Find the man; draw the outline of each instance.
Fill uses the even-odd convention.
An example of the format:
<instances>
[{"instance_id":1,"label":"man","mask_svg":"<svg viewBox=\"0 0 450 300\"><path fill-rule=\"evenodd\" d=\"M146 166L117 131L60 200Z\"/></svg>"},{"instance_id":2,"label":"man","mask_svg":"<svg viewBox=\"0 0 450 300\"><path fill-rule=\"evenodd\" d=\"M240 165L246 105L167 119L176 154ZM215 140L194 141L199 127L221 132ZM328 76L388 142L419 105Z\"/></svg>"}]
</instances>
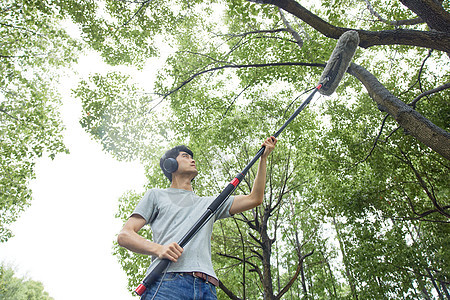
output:
<instances>
[{"instance_id":1,"label":"man","mask_svg":"<svg viewBox=\"0 0 450 300\"><path fill-rule=\"evenodd\" d=\"M171 182L170 189L150 189L141 200L119 234L118 239L119 245L137 253L148 255L152 255L154 259L169 259L171 263L165 272L148 288L141 298L146 300L155 299L217 299L216 288L218 281L212 266L211 257L211 238L213 223L217 220L254 208L263 202L265 186L267 157L273 150L277 141L276 137L269 137L264 142L265 150L260 159L256 176L251 193L247 195L230 196L214 215L183 249L177 243L200 217L216 197L198 197L193 191L191 182L198 173L192 151L184 146L178 146L168 151L161 159L161 168ZM154 241L150 241L140 236L138 232L145 224L150 224ZM147 274L156 266L155 260L148 269ZM171 166L165 166L168 159Z\"/></svg>"}]
</instances>

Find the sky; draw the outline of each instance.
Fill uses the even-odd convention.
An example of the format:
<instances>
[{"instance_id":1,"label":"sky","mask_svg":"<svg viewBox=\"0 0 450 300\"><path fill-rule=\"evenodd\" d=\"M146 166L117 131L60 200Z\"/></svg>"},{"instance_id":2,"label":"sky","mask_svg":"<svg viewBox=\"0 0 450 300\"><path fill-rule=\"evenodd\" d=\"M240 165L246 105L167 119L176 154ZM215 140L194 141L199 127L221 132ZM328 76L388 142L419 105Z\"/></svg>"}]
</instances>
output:
<instances>
[{"instance_id":1,"label":"sky","mask_svg":"<svg viewBox=\"0 0 450 300\"><path fill-rule=\"evenodd\" d=\"M114 217L118 207L118 198L128 190L144 191L145 178L143 166L136 162L129 163L119 162L103 151L99 143L92 140L79 124L81 113L81 102L73 98L70 91L78 81L77 76L83 77L103 67L98 55L90 53L82 57L76 69L78 74L69 73L61 82L60 89L63 104L60 110L65 125L64 140L66 146L70 150L70 154L58 154L54 160L44 157L38 160L36 166L36 179L31 182L33 197L31 204L11 227L14 235L8 242L0 244L0 262L13 266L17 275L42 282L46 290L55 300L88 299L137 299L126 289L127 279L112 251L113 243L123 224Z\"/></svg>"}]
</instances>

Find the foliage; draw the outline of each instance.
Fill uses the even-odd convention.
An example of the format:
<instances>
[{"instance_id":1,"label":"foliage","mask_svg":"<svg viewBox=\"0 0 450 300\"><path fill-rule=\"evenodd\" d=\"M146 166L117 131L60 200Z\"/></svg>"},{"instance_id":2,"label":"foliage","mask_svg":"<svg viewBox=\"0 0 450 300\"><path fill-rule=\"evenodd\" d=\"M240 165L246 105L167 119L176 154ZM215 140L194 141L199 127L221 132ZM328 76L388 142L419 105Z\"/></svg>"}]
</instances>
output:
<instances>
[{"instance_id":1,"label":"foliage","mask_svg":"<svg viewBox=\"0 0 450 300\"><path fill-rule=\"evenodd\" d=\"M62 143L62 125L57 109L60 104L54 83L58 83L58 70L75 63L82 46L62 29L61 22L69 20L78 26L85 45L99 52L109 65L128 65L142 71L150 58L172 49L163 68L158 71L153 90L137 85L130 76L114 71L104 74L95 74L79 83L73 93L84 105L81 125L111 153L121 160L137 159L147 164L148 188L168 186L158 168L159 157L163 150L176 144L189 144L194 151L200 172L193 185L199 195L218 194L230 178L245 166L263 138L277 130L305 97L303 92L315 84L340 34L351 28L359 31L361 42L348 76L340 83L336 96L316 101L286 128L271 159L265 200L261 207L218 223L213 234L214 264L224 286L219 298L235 296L249 299L282 297L327 299L332 298L430 298L435 294L443 297L450 282L448 244L449 224L448 151L449 105L448 70L448 1L424 11L415 6L413 1L307 1L147 1L3 1L1 7L0 99L1 159L0 241L5 241L12 235L8 227L31 201L29 182L34 176L34 162L39 157L68 151ZM115 245L113 251L128 276L130 290L139 283L150 258L133 254ZM142 194L130 191L121 198L117 217L125 221ZM255 169L251 171L236 193L249 193ZM20 284L8 270L2 268L3 277ZM357 69L361 64L375 79ZM151 232L143 230L142 235L151 240ZM399 103L400 109L394 110L388 104ZM33 288L42 293L42 285Z\"/></svg>"},{"instance_id":2,"label":"foliage","mask_svg":"<svg viewBox=\"0 0 450 300\"><path fill-rule=\"evenodd\" d=\"M75 62L80 45L65 32L60 25L61 19L50 4L44 2L26 1L2 1L0 8L0 37L2 46L0 53L0 151L1 157L0 166L0 243L5 241L13 234L7 226L15 221L22 211L31 203L31 193L28 184L34 177L34 165L37 158L46 155L53 158L58 153L67 153L68 151L63 144L62 132L63 128L58 109L60 102L55 83L58 79L58 70Z\"/></svg>"},{"instance_id":3,"label":"foliage","mask_svg":"<svg viewBox=\"0 0 450 300\"><path fill-rule=\"evenodd\" d=\"M45 291L42 283L40 282L22 278L18 278L14 276L14 270L10 267L4 265L0 265L0 298L3 299L26 300L52 300L53 298Z\"/></svg>"},{"instance_id":4,"label":"foliage","mask_svg":"<svg viewBox=\"0 0 450 300\"><path fill-rule=\"evenodd\" d=\"M167 186L158 168L158 159L164 149L176 144L187 143L194 151L201 173L194 183L196 192L201 195L217 194L235 173L239 172L256 151L262 139L279 128L305 96L300 94L315 84L339 36L349 28L359 31L361 42L352 66L333 97L314 102L283 132L271 162L265 201L259 208L219 223L214 232L214 263L229 294L248 299L283 297L328 299L429 298L434 294L445 293L450 282L448 248L449 215L448 184L448 76L449 33L445 31L448 2L443 2L433 12L417 9L411 1L348 1L209 1L124 1L86 2L86 13L74 13L60 4L60 10L79 25L86 43L101 53L105 60L112 65L127 64L142 68L148 58L169 47L171 51L151 90L139 86L128 76L114 72L104 75L96 74L79 84L74 93L83 103L82 126L110 152L120 159L139 159L148 165L149 188ZM130 253L115 245L114 252L128 275L130 289L134 289L149 260ZM125 221L140 196L131 192L121 198L118 217ZM237 193L249 193L254 175L252 170L240 187ZM391 103L399 104L400 108L392 110ZM358 64L369 71L361 73ZM422 134L431 127L433 133Z\"/></svg>"}]
</instances>

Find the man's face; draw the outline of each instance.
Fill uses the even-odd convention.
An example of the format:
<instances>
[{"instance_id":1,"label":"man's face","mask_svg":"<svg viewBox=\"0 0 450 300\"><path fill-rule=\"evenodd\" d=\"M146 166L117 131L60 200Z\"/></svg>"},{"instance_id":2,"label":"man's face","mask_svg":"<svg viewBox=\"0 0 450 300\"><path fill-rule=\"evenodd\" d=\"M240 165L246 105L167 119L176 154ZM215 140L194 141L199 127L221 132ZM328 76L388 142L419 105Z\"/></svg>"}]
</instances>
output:
<instances>
[{"instance_id":1,"label":"man's face","mask_svg":"<svg viewBox=\"0 0 450 300\"><path fill-rule=\"evenodd\" d=\"M178 168L176 172L173 173L182 174L191 174L193 175L192 179L193 178L198 174L198 172L196 168L195 162L191 155L185 152L181 151L177 157L176 159L178 163Z\"/></svg>"}]
</instances>

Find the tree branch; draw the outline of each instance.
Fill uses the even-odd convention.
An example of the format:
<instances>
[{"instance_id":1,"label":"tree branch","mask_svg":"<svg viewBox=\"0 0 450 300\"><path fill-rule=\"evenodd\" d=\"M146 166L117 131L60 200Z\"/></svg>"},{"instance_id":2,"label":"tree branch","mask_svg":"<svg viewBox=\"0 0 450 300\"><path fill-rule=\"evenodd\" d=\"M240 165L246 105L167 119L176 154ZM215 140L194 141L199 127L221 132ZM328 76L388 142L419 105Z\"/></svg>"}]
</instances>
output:
<instances>
[{"instance_id":1,"label":"tree branch","mask_svg":"<svg viewBox=\"0 0 450 300\"><path fill-rule=\"evenodd\" d=\"M149 6L147 5L153 0L146 0L142 2L133 2L136 3L141 3L141 6L139 8L128 21L123 24L118 28L117 27L116 32L119 28L124 27L130 23L139 13L144 7L145 5Z\"/></svg>"},{"instance_id":2,"label":"tree branch","mask_svg":"<svg viewBox=\"0 0 450 300\"><path fill-rule=\"evenodd\" d=\"M449 82L440 86L422 93L414 99L407 105L414 107L415 107L416 103L422 98L429 95L445 90L450 88L450 82Z\"/></svg>"},{"instance_id":3,"label":"tree branch","mask_svg":"<svg viewBox=\"0 0 450 300\"><path fill-rule=\"evenodd\" d=\"M413 217L415 218L409 217L391 217L393 216L387 218L394 220L407 221L416 221L418 220L422 222L426 222L444 224L450 224L450 222L449 221L437 220L429 219L425 219L418 217Z\"/></svg>"},{"instance_id":4,"label":"tree branch","mask_svg":"<svg viewBox=\"0 0 450 300\"><path fill-rule=\"evenodd\" d=\"M237 69L246 68L274 67L279 66L298 66L321 67L325 67L325 64L315 63L288 62L280 62L278 63L271 63L257 64L235 65L229 64L211 68L203 70L192 75L188 79L184 81L174 89L170 90L169 92L165 93L163 97L164 99L176 92L189 83L197 77L203 74L210 72L228 68L233 68Z\"/></svg>"},{"instance_id":5,"label":"tree branch","mask_svg":"<svg viewBox=\"0 0 450 300\"><path fill-rule=\"evenodd\" d=\"M355 77L364 84L370 96L377 104L379 109L390 114L405 131L430 148L444 157L450 160L450 134L436 125L396 97L392 94L378 81L376 77L364 68L352 62L347 72ZM202 74L213 71L228 68L253 68L264 67L287 66L299 66L324 67L324 64L312 63L282 62L278 63L253 64L239 65L223 65L201 71L192 75L175 88L164 95L163 100L183 87Z\"/></svg>"},{"instance_id":6,"label":"tree branch","mask_svg":"<svg viewBox=\"0 0 450 300\"><path fill-rule=\"evenodd\" d=\"M246 263L252 266L257 274L259 275L261 282L262 282L263 275L262 275L261 271L258 266L252 263L246 259ZM245 261L241 258L234 256L222 253L218 253L216 254L227 258L229 258L234 259L240 261L242 263Z\"/></svg>"},{"instance_id":7,"label":"tree branch","mask_svg":"<svg viewBox=\"0 0 450 300\"><path fill-rule=\"evenodd\" d=\"M276 297L276 299L281 299L284 294L289 290L295 281L298 277L303 266L303 260L308 257L312 255L314 252L314 250L309 253L303 256L299 259L299 263L297 267L296 273L294 275L291 279L279 293Z\"/></svg>"},{"instance_id":8,"label":"tree branch","mask_svg":"<svg viewBox=\"0 0 450 300\"><path fill-rule=\"evenodd\" d=\"M438 209L430 210L426 211L422 213L419 213L416 211L411 199L404 190L405 189L402 189L403 193L407 199L410 207L414 214L418 216L418 217L414 219L420 220L425 217L433 213L438 212L439 212ZM445 210L450 208L450 206L443 206L445 207L441 207Z\"/></svg>"},{"instance_id":9,"label":"tree branch","mask_svg":"<svg viewBox=\"0 0 450 300\"><path fill-rule=\"evenodd\" d=\"M249 0L247 1L263 4L270 4L281 8L299 18L325 36L330 38L337 39L345 32L349 30L356 30L360 38L360 47L367 48L377 45L407 45L434 49L446 52L450 52L450 31L427 31L407 30L395 29L397 30L374 31L370 31L340 27L335 26L317 16L294 0L257 0L255 1Z\"/></svg>"},{"instance_id":10,"label":"tree branch","mask_svg":"<svg viewBox=\"0 0 450 300\"><path fill-rule=\"evenodd\" d=\"M450 15L437 1L433 0L401 0L399 1L419 16L428 24L430 28L443 32L450 32Z\"/></svg>"},{"instance_id":11,"label":"tree branch","mask_svg":"<svg viewBox=\"0 0 450 300\"><path fill-rule=\"evenodd\" d=\"M287 30L292 36L296 41L296 42L300 48L303 46L303 41L297 31L295 31L285 17L283 12L280 8L279 11L281 18Z\"/></svg>"},{"instance_id":12,"label":"tree branch","mask_svg":"<svg viewBox=\"0 0 450 300\"><path fill-rule=\"evenodd\" d=\"M422 178L422 177L416 168L415 168L407 154L405 153L400 149L401 152L407 163L412 170L415 175L416 179L418 180L419 184L425 192L430 200L431 200L434 206L438 211L439 213L448 218L450 218L450 214L445 211L445 208L441 207L437 202L437 200L432 192L430 192L426 184Z\"/></svg>"},{"instance_id":13,"label":"tree branch","mask_svg":"<svg viewBox=\"0 0 450 300\"><path fill-rule=\"evenodd\" d=\"M351 62L348 72L362 82L371 97L377 104L380 110L389 113L406 132L444 157L450 160L450 134L446 131L437 126L418 112L403 102L392 94L378 81L376 77L361 66Z\"/></svg>"},{"instance_id":14,"label":"tree branch","mask_svg":"<svg viewBox=\"0 0 450 300\"><path fill-rule=\"evenodd\" d=\"M383 23L390 25L396 26L409 25L415 25L420 24L425 22L420 18L420 17L412 19L406 20L402 20L390 21L383 18L376 12L369 0L363 0L366 2L368 10L370 11L370 13Z\"/></svg>"},{"instance_id":15,"label":"tree branch","mask_svg":"<svg viewBox=\"0 0 450 300\"><path fill-rule=\"evenodd\" d=\"M0 107L0 112L4 113L6 115L10 118L20 122L20 120L16 117L10 114L5 110L1 108Z\"/></svg>"},{"instance_id":16,"label":"tree branch","mask_svg":"<svg viewBox=\"0 0 450 300\"><path fill-rule=\"evenodd\" d=\"M276 204L272 207L270 209L271 214L281 203L287 187L288 180L290 179L289 172L290 155L290 151L287 155L286 162L286 166L284 174L284 180Z\"/></svg>"},{"instance_id":17,"label":"tree branch","mask_svg":"<svg viewBox=\"0 0 450 300\"><path fill-rule=\"evenodd\" d=\"M39 33L33 30L30 30L30 29L18 26L16 26L4 23L0 23L0 25L7 27L11 27L12 28L17 29L28 32L41 37L47 40L48 40L46 36Z\"/></svg>"},{"instance_id":18,"label":"tree branch","mask_svg":"<svg viewBox=\"0 0 450 300\"><path fill-rule=\"evenodd\" d=\"M285 28L278 28L280 29L263 30L251 31L238 34L224 34L223 36L234 37L244 37L248 35L254 34L269 33L287 32L288 30ZM218 34L218 36L221 36L221 35Z\"/></svg>"},{"instance_id":19,"label":"tree branch","mask_svg":"<svg viewBox=\"0 0 450 300\"><path fill-rule=\"evenodd\" d=\"M254 220L250 220L246 217L244 213L240 213L240 216L244 219L240 219L235 216L234 218L235 218L240 221L245 222L250 228L251 229L256 230L254 231L258 231L258 229L255 224L252 223L256 222Z\"/></svg>"},{"instance_id":20,"label":"tree branch","mask_svg":"<svg viewBox=\"0 0 450 300\"><path fill-rule=\"evenodd\" d=\"M355 163L350 167L347 169L350 169L361 163L362 163L368 159L371 155L376 147L379 139L382 133L387 119L389 115L390 114L386 114L386 115L383 119L381 126L381 127L377 136L375 139L375 140L371 149L364 159L361 160Z\"/></svg>"},{"instance_id":21,"label":"tree branch","mask_svg":"<svg viewBox=\"0 0 450 300\"><path fill-rule=\"evenodd\" d=\"M402 270L404 270L408 272L414 273L416 275L421 276L426 278L430 278L431 277L427 274L421 273L417 271L412 268L402 267L390 262L384 262L384 263L391 265L395 268ZM449 280L445 280L446 285L447 284L450 284L450 282Z\"/></svg>"},{"instance_id":22,"label":"tree branch","mask_svg":"<svg viewBox=\"0 0 450 300\"><path fill-rule=\"evenodd\" d=\"M418 73L417 79L406 91L402 92L399 96L403 95L410 91L418 82L422 93L421 80L421 75L423 71L426 61L430 58L433 50L430 50L425 58L422 63Z\"/></svg>"},{"instance_id":23,"label":"tree branch","mask_svg":"<svg viewBox=\"0 0 450 300\"><path fill-rule=\"evenodd\" d=\"M263 246L261 241L254 236L251 232L249 232L249 236L260 245L261 249L262 247ZM262 257L261 258L262 260Z\"/></svg>"},{"instance_id":24,"label":"tree branch","mask_svg":"<svg viewBox=\"0 0 450 300\"><path fill-rule=\"evenodd\" d=\"M219 286L225 293L230 299L235 300L242 300L242 299L237 297L233 292L226 287L222 281L219 281Z\"/></svg>"},{"instance_id":25,"label":"tree branch","mask_svg":"<svg viewBox=\"0 0 450 300\"><path fill-rule=\"evenodd\" d=\"M243 93L252 85L250 84L248 84L238 95L234 97L233 101L231 103L227 108L225 112L220 119L219 122L223 120L223 119L226 115L231 107L235 102L241 95Z\"/></svg>"},{"instance_id":26,"label":"tree branch","mask_svg":"<svg viewBox=\"0 0 450 300\"><path fill-rule=\"evenodd\" d=\"M250 249L250 251L256 255L262 262L263 260L263 256L257 251L253 249Z\"/></svg>"}]
</instances>

